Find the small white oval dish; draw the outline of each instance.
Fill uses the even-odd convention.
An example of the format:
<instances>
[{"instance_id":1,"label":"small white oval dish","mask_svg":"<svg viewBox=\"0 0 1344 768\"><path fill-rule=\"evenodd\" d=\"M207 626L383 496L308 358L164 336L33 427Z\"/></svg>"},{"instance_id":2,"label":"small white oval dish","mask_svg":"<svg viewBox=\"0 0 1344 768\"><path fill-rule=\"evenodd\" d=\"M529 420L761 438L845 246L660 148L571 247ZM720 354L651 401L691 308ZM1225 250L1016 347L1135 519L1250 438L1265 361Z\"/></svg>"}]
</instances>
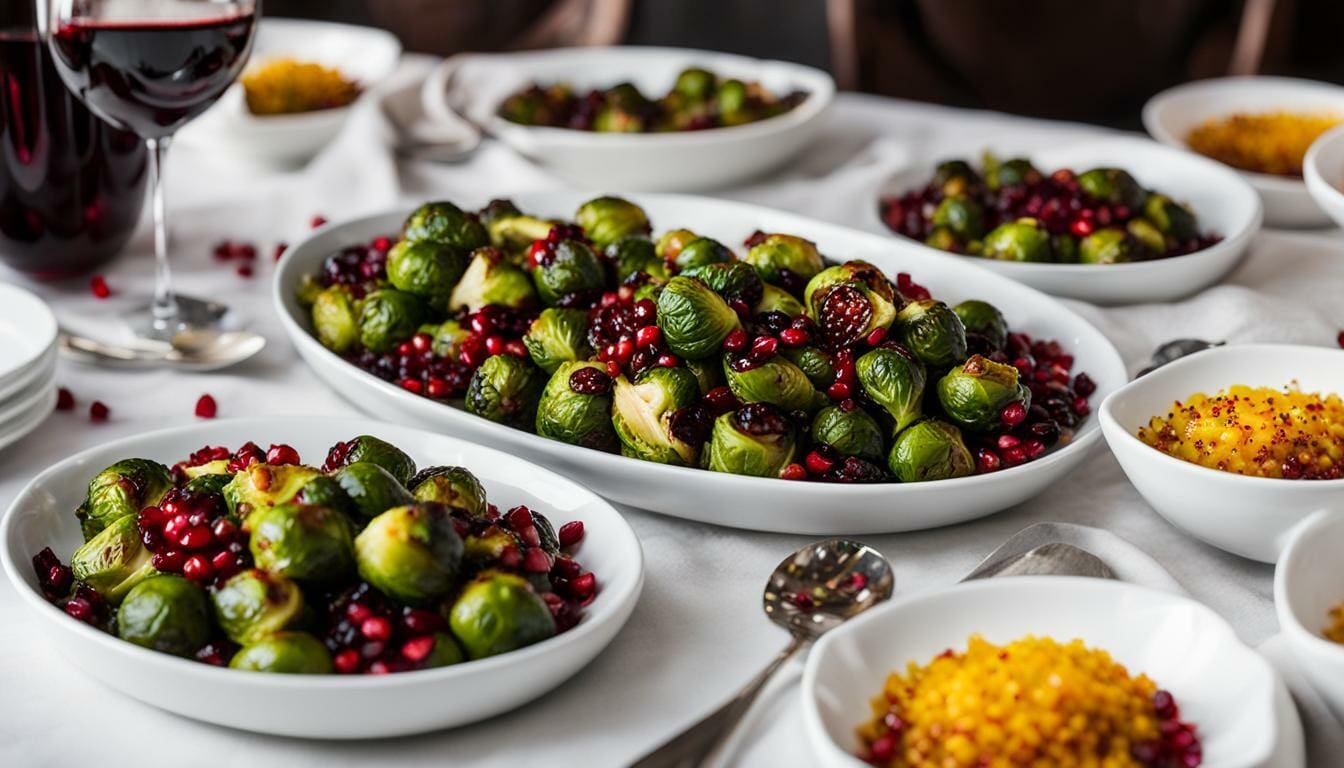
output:
<instances>
[{"instance_id":1,"label":"small white oval dish","mask_svg":"<svg viewBox=\"0 0 1344 768\"><path fill-rule=\"evenodd\" d=\"M1315 689L1325 698L1338 717L1344 720L1344 645L1326 639L1323 633L1330 621L1330 610L1344 602L1344 564L1339 556L1344 550L1344 513L1337 511L1322 511L1312 516L1295 528L1275 570L1274 600L1280 628L1287 640L1287 644Z\"/></svg>"}]
</instances>

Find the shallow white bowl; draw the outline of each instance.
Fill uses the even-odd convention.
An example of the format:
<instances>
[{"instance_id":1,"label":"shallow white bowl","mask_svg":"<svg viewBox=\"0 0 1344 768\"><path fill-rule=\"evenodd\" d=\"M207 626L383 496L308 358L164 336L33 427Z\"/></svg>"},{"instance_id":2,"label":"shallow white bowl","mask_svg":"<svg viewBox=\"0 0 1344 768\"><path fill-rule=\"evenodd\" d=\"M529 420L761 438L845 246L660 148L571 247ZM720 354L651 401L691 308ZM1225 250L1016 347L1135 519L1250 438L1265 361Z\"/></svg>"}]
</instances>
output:
<instances>
[{"instance_id":1,"label":"shallow white bowl","mask_svg":"<svg viewBox=\"0 0 1344 768\"><path fill-rule=\"evenodd\" d=\"M31 380L32 371L48 361L54 351L58 334L56 319L45 303L31 292L4 282L0 282L0 391L12 394L15 388L25 386L17 382Z\"/></svg>"},{"instance_id":2,"label":"shallow white bowl","mask_svg":"<svg viewBox=\"0 0 1344 768\"><path fill-rule=\"evenodd\" d=\"M1292 345L1233 345L1207 350L1169 364L1126 385L1103 401L1099 414L1106 440L1133 485L1153 508L1175 526L1212 545L1241 556L1265 562L1276 562L1285 546L1291 529L1315 510L1344 508L1344 480L1290 480L1244 476L1196 465L1161 452L1140 441L1136 432L1154 416L1168 414L1171 404L1200 391L1210 395L1235 384L1280 388L1296 380L1304 392L1344 393L1344 350Z\"/></svg>"},{"instance_id":3,"label":"shallow white bowl","mask_svg":"<svg viewBox=\"0 0 1344 768\"><path fill-rule=\"evenodd\" d=\"M1329 621L1329 610L1344 601L1344 568L1339 555L1344 551L1344 515L1336 511L1322 511L1310 517L1294 529L1275 571L1274 598L1280 629L1303 670L1308 670L1311 684L1329 703L1338 717L1344 719L1344 646L1325 639L1323 632Z\"/></svg>"},{"instance_id":4,"label":"shallow white bowl","mask_svg":"<svg viewBox=\"0 0 1344 768\"><path fill-rule=\"evenodd\" d=\"M376 738L421 732L474 722L508 710L540 696L579 671L613 639L633 610L643 583L643 556L634 532L615 509L578 484L507 454L426 431L365 420L324 417L273 417L261 419L216 421L126 438L75 455L42 472L19 495L0 524L0 562L22 601L35 613L46 640L87 673L120 692L174 713L216 724L265 733L314 738ZM30 566L32 556L48 545L65 559L82 541L73 513L91 476L120 458L135 456L175 462L205 444L290 443L311 461L320 459L332 444L359 434L376 435L405 449L420 465L451 464L466 466L482 480L491 499L502 508L523 503L547 515L556 525L580 518L587 533L576 555L599 579L600 591L578 626L566 633L518 651L444 668L380 676L312 676L260 674L218 668L144 649L73 620L43 599Z\"/></svg>"},{"instance_id":5,"label":"shallow white bowl","mask_svg":"<svg viewBox=\"0 0 1344 768\"><path fill-rule=\"evenodd\" d=\"M835 85L828 73L802 65L699 50L647 47L591 47L497 54L460 54L447 60L426 79L423 98L426 114L439 121L452 124L462 114L521 154L579 187L658 191L692 191L718 188L765 173L795 155L813 138L834 95ZM800 89L810 94L804 102L784 115L746 125L691 132L643 134L600 133L549 127L522 126L500 118L496 111L506 97L531 83L568 83L579 89L606 88L628 80L652 97L670 91L679 71L691 66L701 66L719 75L760 82L778 96Z\"/></svg>"},{"instance_id":6,"label":"shallow white bowl","mask_svg":"<svg viewBox=\"0 0 1344 768\"><path fill-rule=\"evenodd\" d=\"M1278 679L1268 662L1238 640L1231 627L1211 610L1188 598L1121 582L1081 578L1037 576L985 580L894 600L832 631L820 639L807 660L802 689L805 728L821 764L835 768L862 768L865 764L852 755L859 745L854 729L871 717L870 698L879 695L888 674L912 661L922 664L949 648L964 650L969 636L977 632L991 642L1006 643L1031 633L1063 641L1079 638L1092 647L1106 650L1133 674L1144 673L1175 696L1185 721L1195 723L1204 748L1205 768L1234 768L1264 765L1284 750L1293 751L1301 737L1295 713L1277 711ZM1283 716L1291 718L1288 728L1279 725Z\"/></svg>"},{"instance_id":7,"label":"shallow white bowl","mask_svg":"<svg viewBox=\"0 0 1344 768\"><path fill-rule=\"evenodd\" d=\"M266 17L260 22L251 58L253 65L277 58L293 58L300 61L318 63L337 70L360 85L362 93L352 105L298 114L258 116L249 112L241 83L231 87L217 104L181 132L182 141L202 145L267 166L291 166L308 161L337 136L356 105L368 96L368 92L394 72L402 52L399 40L390 33L380 29L336 23Z\"/></svg>"},{"instance_id":8,"label":"shallow white bowl","mask_svg":"<svg viewBox=\"0 0 1344 768\"><path fill-rule=\"evenodd\" d=\"M1338 225L1344 228L1344 193L1340 190L1344 182L1344 126L1339 126L1325 133L1312 144L1304 160L1304 181L1312 200Z\"/></svg>"},{"instance_id":9,"label":"shallow white bowl","mask_svg":"<svg viewBox=\"0 0 1344 768\"><path fill-rule=\"evenodd\" d=\"M324 227L285 254L275 274L274 300L286 331L302 357L326 383L360 407L378 416L441 430L537 461L581 482L609 499L677 517L749 529L808 534L855 534L905 531L958 523L1011 507L1041 492L1077 467L1100 438L1098 422L1091 417L1081 425L1072 443L1033 462L993 474L918 484L832 485L732 475L642 461L565 444L479 418L456 407L411 394L357 368L326 349L311 335L308 314L299 307L293 293L302 275L317 272L324 257L348 245L397 232L409 211L401 210ZM735 247L755 230L796 234L811 239L830 259L867 259L890 274L906 270L939 297L953 303L972 298L987 300L1003 310L1012 327L1037 337L1057 339L1076 355L1076 371L1087 371L1098 384L1094 405L1127 379L1123 364L1109 340L1077 314L1037 291L1003 279L964 260L946 258L895 241L761 207L706 198L648 194L629 197L645 208L657 231L686 226ZM569 217L588 196L580 192L521 194L512 198L524 210L544 216Z\"/></svg>"},{"instance_id":10,"label":"shallow white bowl","mask_svg":"<svg viewBox=\"0 0 1344 768\"><path fill-rule=\"evenodd\" d=\"M870 207L869 226L934 253L949 257L970 259L992 271L1052 294L1102 304L1143 303L1175 300L1213 284L1235 267L1261 225L1261 206L1254 191L1230 169L1205 158L1164 147L1144 139L1121 137L1080 142L1028 153L1034 165L1047 173L1064 167L1080 172L1103 165L1128 170L1143 186L1163 192L1193 207L1202 231L1222 234L1223 241L1193 254L1144 262L1108 265L1024 263L955 255L896 235L881 221L879 204ZM933 176L935 163L906 169L884 183L878 197L896 196L925 186ZM974 163L985 147L970 148L958 155Z\"/></svg>"},{"instance_id":11,"label":"shallow white bowl","mask_svg":"<svg viewBox=\"0 0 1344 768\"><path fill-rule=\"evenodd\" d=\"M1224 117L1240 112L1296 111L1307 112L1336 112L1344 116L1344 87L1317 81L1282 77L1248 76L1207 79L1179 85L1155 95L1145 105L1142 115L1145 128L1155 139L1170 146L1187 149L1187 137L1193 128L1210 119ZM1276 227L1317 227L1329 224L1329 218L1312 200L1302 180L1253 172L1235 171L1253 186L1263 200L1266 225Z\"/></svg>"}]
</instances>

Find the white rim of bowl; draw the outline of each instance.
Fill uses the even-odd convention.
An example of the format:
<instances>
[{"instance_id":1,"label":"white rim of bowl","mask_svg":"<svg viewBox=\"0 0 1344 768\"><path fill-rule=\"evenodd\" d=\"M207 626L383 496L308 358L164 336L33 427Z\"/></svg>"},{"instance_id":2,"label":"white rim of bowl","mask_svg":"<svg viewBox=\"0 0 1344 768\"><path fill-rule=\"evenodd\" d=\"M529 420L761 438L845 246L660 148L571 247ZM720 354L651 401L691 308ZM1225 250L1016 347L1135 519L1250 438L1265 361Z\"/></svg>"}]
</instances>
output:
<instances>
[{"instance_id":1,"label":"white rim of bowl","mask_svg":"<svg viewBox=\"0 0 1344 768\"><path fill-rule=\"evenodd\" d=\"M1286 563L1295 559L1299 550L1310 536L1321 528L1334 522L1334 518L1344 513L1333 511L1318 511L1302 522L1281 554L1279 564L1276 568L1273 589L1274 600L1282 630L1320 652L1339 654L1344 660L1344 645L1328 640L1319 633L1308 629L1292 606L1288 591ZM1344 594L1339 600L1344 603Z\"/></svg>"},{"instance_id":2,"label":"white rim of bowl","mask_svg":"<svg viewBox=\"0 0 1344 768\"><path fill-rule=\"evenodd\" d=\"M1313 142L1305 155L1303 164L1304 180L1308 190L1314 195L1327 195L1340 205L1344 207L1344 193L1338 185L1342 179L1332 182L1326 179L1319 166L1321 154L1332 144L1344 141L1344 123L1324 133Z\"/></svg>"}]
</instances>

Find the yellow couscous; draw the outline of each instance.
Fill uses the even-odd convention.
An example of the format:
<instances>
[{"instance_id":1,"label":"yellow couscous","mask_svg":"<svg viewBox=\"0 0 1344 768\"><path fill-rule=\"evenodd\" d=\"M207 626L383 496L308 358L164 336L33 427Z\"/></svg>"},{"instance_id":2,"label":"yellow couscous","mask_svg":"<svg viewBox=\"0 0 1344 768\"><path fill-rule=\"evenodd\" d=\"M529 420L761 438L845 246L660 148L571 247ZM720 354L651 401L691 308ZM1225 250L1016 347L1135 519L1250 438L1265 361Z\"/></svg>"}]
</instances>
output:
<instances>
[{"instance_id":1,"label":"yellow couscous","mask_svg":"<svg viewBox=\"0 0 1344 768\"><path fill-rule=\"evenodd\" d=\"M1206 121L1192 130L1185 140L1192 150L1238 169L1276 175L1301 177L1304 157L1309 147L1321 134L1339 124L1343 118L1339 115L1327 113L1266 112L1262 113L1239 113Z\"/></svg>"},{"instance_id":2,"label":"yellow couscous","mask_svg":"<svg viewBox=\"0 0 1344 768\"><path fill-rule=\"evenodd\" d=\"M342 107L352 103L361 91L358 84L345 78L339 71L319 64L285 58L270 60L248 71L242 78L248 108L253 114L264 115L293 114Z\"/></svg>"},{"instance_id":3,"label":"yellow couscous","mask_svg":"<svg viewBox=\"0 0 1344 768\"><path fill-rule=\"evenodd\" d=\"M1329 623L1323 633L1327 639L1337 643L1344 644L1344 603L1340 603L1332 608L1329 614Z\"/></svg>"}]
</instances>

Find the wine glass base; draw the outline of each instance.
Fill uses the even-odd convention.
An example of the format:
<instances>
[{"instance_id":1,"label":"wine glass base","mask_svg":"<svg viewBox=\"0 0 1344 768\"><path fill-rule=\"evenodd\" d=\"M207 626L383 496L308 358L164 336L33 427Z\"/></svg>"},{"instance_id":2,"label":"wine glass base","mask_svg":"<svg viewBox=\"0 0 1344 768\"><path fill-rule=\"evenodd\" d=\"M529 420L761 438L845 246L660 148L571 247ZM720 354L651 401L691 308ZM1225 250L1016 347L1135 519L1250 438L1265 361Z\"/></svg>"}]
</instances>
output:
<instances>
[{"instance_id":1,"label":"wine glass base","mask_svg":"<svg viewBox=\"0 0 1344 768\"><path fill-rule=\"evenodd\" d=\"M175 298L177 306L177 314L165 322L158 319L154 314L152 304L140 308L127 317L126 321L136 335L143 338L167 341L180 331L194 329L219 329L224 327L226 318L230 311L228 306L217 302L178 294Z\"/></svg>"}]
</instances>

